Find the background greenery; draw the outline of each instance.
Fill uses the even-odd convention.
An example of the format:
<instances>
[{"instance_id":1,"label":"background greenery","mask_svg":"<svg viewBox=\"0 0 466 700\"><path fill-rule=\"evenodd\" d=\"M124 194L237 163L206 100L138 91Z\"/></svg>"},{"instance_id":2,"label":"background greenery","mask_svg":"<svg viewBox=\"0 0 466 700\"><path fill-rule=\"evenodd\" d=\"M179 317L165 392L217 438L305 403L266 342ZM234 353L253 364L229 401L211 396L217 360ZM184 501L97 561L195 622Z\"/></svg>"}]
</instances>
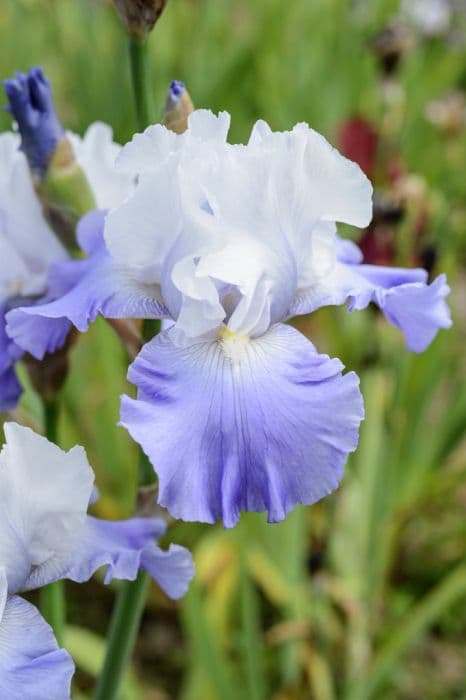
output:
<instances>
[{"instance_id":1,"label":"background greenery","mask_svg":"<svg viewBox=\"0 0 466 700\"><path fill-rule=\"evenodd\" d=\"M342 309L326 309L299 323L320 350L339 357L361 376L367 416L361 431L360 446L337 493L312 508L297 508L283 524L268 526L262 516L248 515L234 531L174 522L168 538L193 548L198 576L185 600L175 606L154 588L123 697L127 700L242 700L315 698L319 700L437 700L466 697L465 645L466 641L466 389L465 378L466 138L464 127L440 128L426 119L426 105L466 86L466 35L458 22L451 37L423 38L416 34L391 83L383 82L371 40L399 11L394 0L234 0L171 0L150 41L155 97L160 108L170 79L184 79L196 104L232 112L232 139L244 140L255 118L262 117L281 130L303 119L335 141L338 125L356 112L373 121L391 154L395 152L414 181L428 215L425 239L438 250L437 269L446 270L453 288L454 329L441 333L428 352L420 356L406 353L401 335L370 310L352 316ZM64 125L80 133L96 118L111 123L121 143L133 134L134 117L124 34L111 4L97 0L2 0L0 7L0 76L41 64L53 82L56 103ZM60 427L61 445L85 444L102 494L97 511L106 518L128 516L133 505L137 452L125 431L116 426L120 393L133 390L125 383L126 357L110 327L98 321L74 348ZM88 698L100 661L114 592L96 581L85 586L68 586L71 604L67 644L77 663L75 700ZM407 196L407 214L396 230L399 260L410 262L418 199ZM40 409L32 391L28 391L15 418L40 424ZM377 177L379 187L389 188L382 161ZM0 114L0 130L11 128L9 114Z\"/></svg>"}]
</instances>

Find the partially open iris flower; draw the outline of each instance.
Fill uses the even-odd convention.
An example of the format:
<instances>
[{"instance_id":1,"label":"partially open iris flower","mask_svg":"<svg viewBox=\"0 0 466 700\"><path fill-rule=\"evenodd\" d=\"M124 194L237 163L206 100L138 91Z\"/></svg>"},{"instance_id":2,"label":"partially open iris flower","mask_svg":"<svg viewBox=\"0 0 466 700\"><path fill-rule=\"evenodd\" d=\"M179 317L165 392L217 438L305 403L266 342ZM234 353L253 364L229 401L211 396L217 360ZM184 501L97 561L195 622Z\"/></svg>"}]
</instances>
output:
<instances>
[{"instance_id":1,"label":"partially open iris flower","mask_svg":"<svg viewBox=\"0 0 466 700\"><path fill-rule=\"evenodd\" d=\"M15 306L33 303L47 292L49 271L55 262L67 260L68 254L44 218L39 201L34 190L26 158L19 150L19 138L14 134L5 133L0 135L0 160L2 165L0 173L0 410L14 408L22 391L14 371L15 362L21 358L24 351L5 334L5 314ZM33 324L47 335L48 343L57 347L63 345L71 325L67 320L54 321ZM57 278L52 286L52 299L54 292L58 295L66 291L68 282Z\"/></svg>"},{"instance_id":2,"label":"partially open iris flower","mask_svg":"<svg viewBox=\"0 0 466 700\"><path fill-rule=\"evenodd\" d=\"M58 649L51 630L34 607L19 597L18 593L43 586L65 577L78 582L87 581L99 567L106 567L105 582L113 578L134 580L140 569L145 569L171 598L179 598L185 593L194 572L191 555L185 548L174 545L164 552L154 541L165 533L165 523L157 518L134 518L126 521L108 522L86 515L93 488L93 474L82 448L76 447L66 453L29 429L10 422L5 427L6 442L0 454L0 697L10 700L23 700L34 697L38 700L64 700L69 697L69 688L73 665L67 653Z\"/></svg>"},{"instance_id":3,"label":"partially open iris flower","mask_svg":"<svg viewBox=\"0 0 466 700\"><path fill-rule=\"evenodd\" d=\"M356 448L364 408L355 373L342 374L341 362L319 354L310 341L284 322L292 316L308 313L325 305L349 303L350 309L362 309L373 301L405 335L409 349L423 351L439 329L450 326L444 275L428 286L425 272L363 265L358 247L336 235L337 221L364 228L371 219L371 185L358 166L341 156L323 137L302 123L289 132L275 133L261 120L254 126L248 145L228 145L229 115L199 111L190 116L188 132L177 136L158 124L135 136L118 157L119 171L138 174L138 185L125 201L106 215L93 212L80 223L80 238L91 257L75 264L73 288L55 302L10 312L7 332L23 347L39 357L43 349L30 331L28 318L68 319L82 331L100 313L108 317L171 318L174 323L146 345L129 369L129 378L138 388L138 399L122 397L121 422L150 457L159 477L159 502L178 518L235 525L242 510L267 511L269 521L279 521L298 503L311 504L337 488L348 454Z\"/></svg>"},{"instance_id":4,"label":"partially open iris flower","mask_svg":"<svg viewBox=\"0 0 466 700\"><path fill-rule=\"evenodd\" d=\"M23 350L7 336L5 329L5 314L13 308L51 300L60 297L74 285L73 268L67 269L69 255L44 216L41 204L34 188L34 179L44 173L58 143L66 135L55 114L49 84L40 69L34 68L27 74L17 74L13 79L5 81L5 87L10 103L10 108L19 125L20 133L0 133L0 407L0 411L14 408L20 396L21 389L13 367L23 354ZM90 126L83 138L71 133L67 133L74 155L89 183L96 206L111 207L122 201L132 186L133 179L130 175L116 172L113 165L120 148L112 139L111 128L104 124L96 123ZM67 319L51 320L32 324L29 331L44 343L44 352L52 352L64 346L71 324ZM64 263L65 274L53 266L56 262Z\"/></svg>"}]
</instances>

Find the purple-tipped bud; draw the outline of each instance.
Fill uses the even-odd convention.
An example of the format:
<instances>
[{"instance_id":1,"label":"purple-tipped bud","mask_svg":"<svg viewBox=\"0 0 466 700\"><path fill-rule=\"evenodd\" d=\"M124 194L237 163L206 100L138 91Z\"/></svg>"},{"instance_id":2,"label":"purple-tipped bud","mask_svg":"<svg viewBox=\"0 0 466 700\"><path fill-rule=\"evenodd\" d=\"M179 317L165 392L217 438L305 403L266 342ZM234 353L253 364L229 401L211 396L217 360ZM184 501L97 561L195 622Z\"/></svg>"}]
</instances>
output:
<instances>
[{"instance_id":1,"label":"purple-tipped bud","mask_svg":"<svg viewBox=\"0 0 466 700\"><path fill-rule=\"evenodd\" d=\"M178 133L183 133L186 129L188 125L188 118L194 109L190 96L183 81L173 80L170 84L166 99L163 116L163 124L168 128Z\"/></svg>"},{"instance_id":2,"label":"purple-tipped bud","mask_svg":"<svg viewBox=\"0 0 466 700\"><path fill-rule=\"evenodd\" d=\"M18 73L11 79L4 80L4 87L9 103L9 109L17 123L21 137L21 145L33 173L40 178L44 177L49 163L53 156L58 143L64 137L64 130L56 114L53 102L50 84L40 67L34 67L27 74Z\"/></svg>"},{"instance_id":3,"label":"purple-tipped bud","mask_svg":"<svg viewBox=\"0 0 466 700\"><path fill-rule=\"evenodd\" d=\"M174 101L178 101L181 97L185 89L185 85L182 81L176 80L172 80L170 84L169 90L169 94Z\"/></svg>"}]
</instances>

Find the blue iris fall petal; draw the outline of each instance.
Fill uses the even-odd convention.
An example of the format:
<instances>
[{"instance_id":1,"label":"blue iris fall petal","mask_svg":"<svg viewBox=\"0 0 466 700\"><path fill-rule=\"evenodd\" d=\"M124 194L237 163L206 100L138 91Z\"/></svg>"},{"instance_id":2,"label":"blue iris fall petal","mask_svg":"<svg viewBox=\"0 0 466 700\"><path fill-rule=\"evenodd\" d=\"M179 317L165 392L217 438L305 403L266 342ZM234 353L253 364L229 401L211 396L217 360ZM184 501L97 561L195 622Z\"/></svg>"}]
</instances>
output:
<instances>
[{"instance_id":1,"label":"blue iris fall petal","mask_svg":"<svg viewBox=\"0 0 466 700\"><path fill-rule=\"evenodd\" d=\"M50 626L44 620L34 606L17 596L8 597L6 579L0 570L0 697L10 700L69 700L71 679L74 671L73 661L65 650L59 649Z\"/></svg>"},{"instance_id":2,"label":"blue iris fall petal","mask_svg":"<svg viewBox=\"0 0 466 700\"><path fill-rule=\"evenodd\" d=\"M130 369L129 378L139 389L138 399L122 398L121 422L149 456L159 476L159 501L176 517L213 523L220 518L228 528L237 524L241 510L267 511L269 522L280 521L297 503L312 504L334 490L340 481L348 454L356 448L363 407L357 376L351 372L343 376L341 362L319 354L308 340L293 328L278 323L261 337L252 340L232 337L192 345L186 348L175 347L171 339L172 330L166 331L144 347Z\"/></svg>"}]
</instances>

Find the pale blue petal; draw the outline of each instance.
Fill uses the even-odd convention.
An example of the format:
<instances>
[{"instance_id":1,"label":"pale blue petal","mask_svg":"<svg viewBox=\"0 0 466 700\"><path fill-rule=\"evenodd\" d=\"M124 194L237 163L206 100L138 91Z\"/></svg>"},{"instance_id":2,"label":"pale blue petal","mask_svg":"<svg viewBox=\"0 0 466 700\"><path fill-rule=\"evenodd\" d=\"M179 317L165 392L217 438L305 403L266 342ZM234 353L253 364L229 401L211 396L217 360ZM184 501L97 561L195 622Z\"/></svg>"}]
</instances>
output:
<instances>
[{"instance_id":1,"label":"pale blue petal","mask_svg":"<svg viewBox=\"0 0 466 700\"><path fill-rule=\"evenodd\" d=\"M357 376L352 372L342 376L341 362L319 354L306 338L289 326L275 325L264 335L236 347L212 341L181 348L173 344L170 331L166 331L145 346L130 368L129 378L139 389L138 400L122 398L121 422L149 456L159 476L159 500L175 517L212 523L220 518L227 527L236 525L242 510L267 511L270 522L280 521L298 503L311 504L334 490L340 481L348 454L356 448L363 409Z\"/></svg>"},{"instance_id":2,"label":"pale blue petal","mask_svg":"<svg viewBox=\"0 0 466 700\"><path fill-rule=\"evenodd\" d=\"M82 217L79 222L77 227L76 234L77 240L80 247L89 256L105 248L103 233L107 210L93 210Z\"/></svg>"},{"instance_id":3,"label":"pale blue petal","mask_svg":"<svg viewBox=\"0 0 466 700\"><path fill-rule=\"evenodd\" d=\"M162 318L170 315L161 299L159 285L140 282L128 267L116 263L107 252L103 239L104 211L93 211L84 217L78 227L78 240L83 249L91 254L88 259L69 261L52 266L48 280L48 294L41 302L16 308L7 315L7 333L22 348L40 360L46 352L51 352L63 346L72 324L80 331L84 333L99 314L107 318Z\"/></svg>"},{"instance_id":4,"label":"pale blue petal","mask_svg":"<svg viewBox=\"0 0 466 700\"><path fill-rule=\"evenodd\" d=\"M47 292L40 300L27 299L21 300L16 300L15 306L6 315L6 332L11 342L12 339L22 351L28 352L41 361L46 353L52 353L63 347L71 329L71 324L66 318L44 318L32 315L27 311L40 303L45 303L66 293L76 282L76 270L74 261L67 261L50 266L47 283L48 287Z\"/></svg>"},{"instance_id":5,"label":"pale blue petal","mask_svg":"<svg viewBox=\"0 0 466 700\"><path fill-rule=\"evenodd\" d=\"M64 346L72 325L66 318L46 318L34 315L33 307L23 307L10 311L7 315L7 330L11 337L22 350L28 352L38 360L42 360L47 353L52 353L60 349Z\"/></svg>"},{"instance_id":6,"label":"pale blue petal","mask_svg":"<svg viewBox=\"0 0 466 700\"><path fill-rule=\"evenodd\" d=\"M88 516L84 535L77 548L72 554L70 565L63 577L79 582L87 581L102 566L106 566L105 583L110 582L114 578L134 580L140 567L141 555L142 550L156 538L164 534L166 527L164 522L157 518L135 518L124 521L107 521Z\"/></svg>"},{"instance_id":7,"label":"pale blue petal","mask_svg":"<svg viewBox=\"0 0 466 700\"><path fill-rule=\"evenodd\" d=\"M25 317L71 322L80 332L85 332L99 314L107 318L163 318L169 314L161 299L158 285L145 284L136 280L127 269L117 264L103 251L92 256L89 260L67 263L68 268L73 265L82 272L80 279L70 291L52 302L18 309L8 315L8 334L30 352L37 355L37 348L33 333L27 333L25 329L27 322Z\"/></svg>"},{"instance_id":8,"label":"pale blue petal","mask_svg":"<svg viewBox=\"0 0 466 700\"><path fill-rule=\"evenodd\" d=\"M15 370L10 367L0 372L0 413L14 409L18 403L22 392L22 388L16 376Z\"/></svg>"},{"instance_id":9,"label":"pale blue petal","mask_svg":"<svg viewBox=\"0 0 466 700\"><path fill-rule=\"evenodd\" d=\"M420 269L409 269L360 264L357 246L349 241L340 241L338 249L339 258L332 272L310 288L299 291L288 313L289 317L309 313L321 307L331 305L341 305L348 301L349 311L364 309L372 302L381 309L388 321L397 327L404 333L408 349L419 353L427 348L441 328L449 328L451 324L450 310L445 300L450 291L445 275L441 275L428 285L426 270Z\"/></svg>"},{"instance_id":10,"label":"pale blue petal","mask_svg":"<svg viewBox=\"0 0 466 700\"><path fill-rule=\"evenodd\" d=\"M105 583L109 583L114 578L119 579L134 580L140 569L147 570L170 597L177 598L184 594L194 573L191 554L184 548L173 545L166 551L161 550L155 543L155 539L160 537L165 533L166 527L165 522L158 518L134 518L124 521L106 521L88 516L85 535L76 550L72 553L70 566L62 576L77 582L87 581L101 566L105 567Z\"/></svg>"},{"instance_id":11,"label":"pale blue petal","mask_svg":"<svg viewBox=\"0 0 466 700\"><path fill-rule=\"evenodd\" d=\"M33 605L16 596L7 599L0 622L0 699L5 700L69 700L71 679L74 671L74 665L68 653L58 647L51 628L44 620Z\"/></svg>"},{"instance_id":12,"label":"pale blue petal","mask_svg":"<svg viewBox=\"0 0 466 700\"><path fill-rule=\"evenodd\" d=\"M445 300L450 292L445 275L441 274L430 285L424 284L415 284L397 287L381 291L376 302L380 307L389 321L404 333L408 349L418 353L424 351L434 339L439 329L449 329L452 324L449 308Z\"/></svg>"},{"instance_id":13,"label":"pale blue petal","mask_svg":"<svg viewBox=\"0 0 466 700\"><path fill-rule=\"evenodd\" d=\"M146 547L142 553L141 562L141 567L148 572L170 598L174 599L178 599L184 596L195 573L193 560L191 554L186 548L172 544L167 550L163 550L156 546Z\"/></svg>"},{"instance_id":14,"label":"pale blue petal","mask_svg":"<svg viewBox=\"0 0 466 700\"><path fill-rule=\"evenodd\" d=\"M9 338L6 332L6 317L5 319L6 308L6 304L0 304L0 412L11 410L15 408L18 402L22 392L22 388L16 376L14 368L15 363L22 356L22 352L18 346Z\"/></svg>"}]
</instances>

